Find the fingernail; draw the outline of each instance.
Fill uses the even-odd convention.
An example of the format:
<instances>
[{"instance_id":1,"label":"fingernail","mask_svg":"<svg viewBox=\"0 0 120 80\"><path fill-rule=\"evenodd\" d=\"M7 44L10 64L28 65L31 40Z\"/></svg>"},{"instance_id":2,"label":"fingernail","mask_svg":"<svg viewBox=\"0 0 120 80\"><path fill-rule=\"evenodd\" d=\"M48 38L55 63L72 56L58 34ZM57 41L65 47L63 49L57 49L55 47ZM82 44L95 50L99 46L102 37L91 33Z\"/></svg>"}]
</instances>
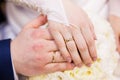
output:
<instances>
[{"instance_id":1,"label":"fingernail","mask_svg":"<svg viewBox=\"0 0 120 80\"><path fill-rule=\"evenodd\" d=\"M95 57L94 56L93 61L96 61L97 59L97 57Z\"/></svg>"},{"instance_id":2,"label":"fingernail","mask_svg":"<svg viewBox=\"0 0 120 80\"><path fill-rule=\"evenodd\" d=\"M94 39L97 40L97 36L95 35Z\"/></svg>"},{"instance_id":3,"label":"fingernail","mask_svg":"<svg viewBox=\"0 0 120 80\"><path fill-rule=\"evenodd\" d=\"M95 40L97 40L97 37L95 37Z\"/></svg>"},{"instance_id":4,"label":"fingernail","mask_svg":"<svg viewBox=\"0 0 120 80\"><path fill-rule=\"evenodd\" d=\"M82 63L81 63L76 66L81 67L82 67Z\"/></svg>"},{"instance_id":5,"label":"fingernail","mask_svg":"<svg viewBox=\"0 0 120 80\"><path fill-rule=\"evenodd\" d=\"M72 66L75 67L75 64L72 63Z\"/></svg>"},{"instance_id":6,"label":"fingernail","mask_svg":"<svg viewBox=\"0 0 120 80\"><path fill-rule=\"evenodd\" d=\"M90 63L86 65L89 67L91 67L91 63Z\"/></svg>"},{"instance_id":7,"label":"fingernail","mask_svg":"<svg viewBox=\"0 0 120 80\"><path fill-rule=\"evenodd\" d=\"M67 62L71 63L72 59L71 61L71 58L67 58Z\"/></svg>"}]
</instances>

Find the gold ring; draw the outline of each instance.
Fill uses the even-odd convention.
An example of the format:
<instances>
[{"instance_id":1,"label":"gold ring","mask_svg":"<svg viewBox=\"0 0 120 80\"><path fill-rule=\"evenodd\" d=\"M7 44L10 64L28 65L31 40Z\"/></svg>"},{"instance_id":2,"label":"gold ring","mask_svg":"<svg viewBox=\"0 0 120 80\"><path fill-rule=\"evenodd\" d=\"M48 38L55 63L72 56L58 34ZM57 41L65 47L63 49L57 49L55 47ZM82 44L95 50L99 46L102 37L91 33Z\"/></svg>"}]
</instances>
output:
<instances>
[{"instance_id":1,"label":"gold ring","mask_svg":"<svg viewBox=\"0 0 120 80\"><path fill-rule=\"evenodd\" d=\"M56 51L53 51L52 59L52 63L55 63L55 57Z\"/></svg>"},{"instance_id":2,"label":"gold ring","mask_svg":"<svg viewBox=\"0 0 120 80\"><path fill-rule=\"evenodd\" d=\"M66 43L72 41L73 39L71 37L70 39L66 39L65 41Z\"/></svg>"}]
</instances>

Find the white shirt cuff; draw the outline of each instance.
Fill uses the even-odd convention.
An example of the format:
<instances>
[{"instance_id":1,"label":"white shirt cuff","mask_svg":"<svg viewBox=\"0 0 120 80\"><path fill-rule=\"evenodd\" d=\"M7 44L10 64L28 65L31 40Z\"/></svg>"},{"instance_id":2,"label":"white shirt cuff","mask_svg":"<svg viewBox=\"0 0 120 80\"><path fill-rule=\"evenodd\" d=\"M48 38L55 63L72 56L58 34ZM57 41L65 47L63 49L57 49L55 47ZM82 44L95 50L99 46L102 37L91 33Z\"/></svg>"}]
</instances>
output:
<instances>
[{"instance_id":1,"label":"white shirt cuff","mask_svg":"<svg viewBox=\"0 0 120 80\"><path fill-rule=\"evenodd\" d=\"M15 70L14 64L12 58L12 57L11 55L12 64L14 77L14 80L19 80L18 77L18 76Z\"/></svg>"}]
</instances>

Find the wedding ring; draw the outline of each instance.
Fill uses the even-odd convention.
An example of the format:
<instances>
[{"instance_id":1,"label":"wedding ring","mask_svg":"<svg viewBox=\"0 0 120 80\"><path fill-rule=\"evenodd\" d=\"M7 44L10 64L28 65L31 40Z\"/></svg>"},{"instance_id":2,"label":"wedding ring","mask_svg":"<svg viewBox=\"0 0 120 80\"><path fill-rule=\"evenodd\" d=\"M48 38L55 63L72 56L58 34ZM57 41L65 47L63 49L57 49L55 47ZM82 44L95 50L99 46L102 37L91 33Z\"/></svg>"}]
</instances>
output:
<instances>
[{"instance_id":1,"label":"wedding ring","mask_svg":"<svg viewBox=\"0 0 120 80\"><path fill-rule=\"evenodd\" d=\"M52 63L55 63L55 59L56 51L53 51L52 59Z\"/></svg>"},{"instance_id":2,"label":"wedding ring","mask_svg":"<svg viewBox=\"0 0 120 80\"><path fill-rule=\"evenodd\" d=\"M66 60L64 60L64 59L60 53L59 51L53 51L52 55L51 56L51 63L57 63L66 62Z\"/></svg>"},{"instance_id":3,"label":"wedding ring","mask_svg":"<svg viewBox=\"0 0 120 80\"><path fill-rule=\"evenodd\" d=\"M65 42L65 43L69 42L73 40L71 37L70 39L66 39Z\"/></svg>"}]
</instances>

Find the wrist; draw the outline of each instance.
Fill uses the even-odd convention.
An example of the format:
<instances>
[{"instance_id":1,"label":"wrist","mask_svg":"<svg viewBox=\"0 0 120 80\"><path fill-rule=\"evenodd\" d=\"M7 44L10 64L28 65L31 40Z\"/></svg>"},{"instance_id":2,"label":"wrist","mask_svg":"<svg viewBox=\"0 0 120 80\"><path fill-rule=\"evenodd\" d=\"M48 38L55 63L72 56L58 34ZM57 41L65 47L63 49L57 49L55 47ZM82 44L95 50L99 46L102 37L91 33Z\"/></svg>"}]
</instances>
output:
<instances>
[{"instance_id":1,"label":"wrist","mask_svg":"<svg viewBox=\"0 0 120 80\"><path fill-rule=\"evenodd\" d=\"M11 56L12 62L14 69L15 72L17 72L17 69L15 65L16 65L15 54L18 54L14 51L16 51L15 46L16 48L14 40L11 40L10 45Z\"/></svg>"}]
</instances>

